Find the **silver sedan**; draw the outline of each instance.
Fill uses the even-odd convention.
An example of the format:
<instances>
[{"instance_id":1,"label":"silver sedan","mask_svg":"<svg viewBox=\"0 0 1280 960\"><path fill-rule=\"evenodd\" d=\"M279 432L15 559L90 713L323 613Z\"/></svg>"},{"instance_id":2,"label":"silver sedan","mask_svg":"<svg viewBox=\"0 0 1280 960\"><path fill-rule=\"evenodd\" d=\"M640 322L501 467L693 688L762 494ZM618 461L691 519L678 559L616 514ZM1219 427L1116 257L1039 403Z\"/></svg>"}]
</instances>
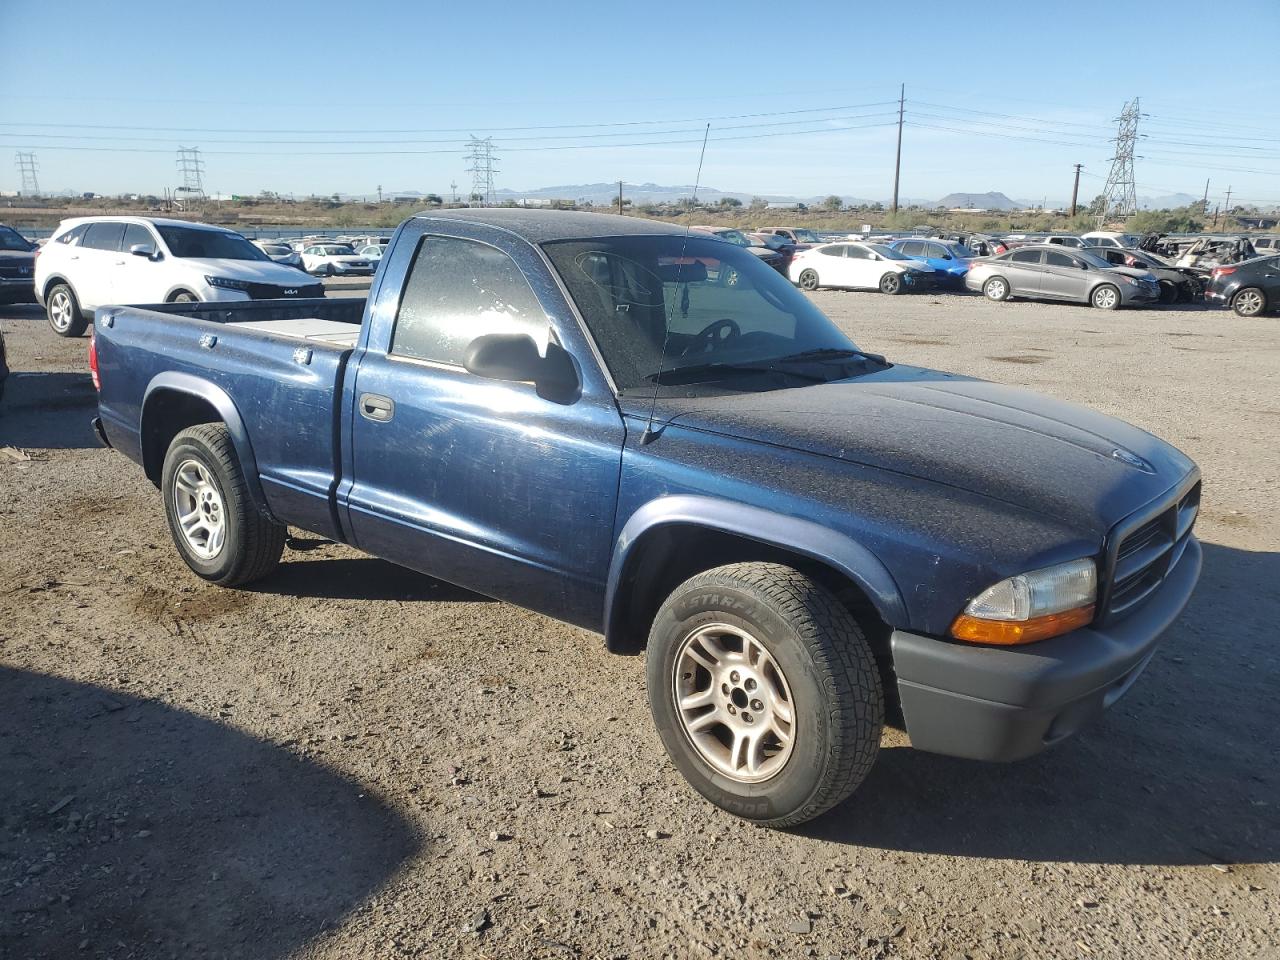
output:
<instances>
[{"instance_id":1,"label":"silver sedan","mask_svg":"<svg viewBox=\"0 0 1280 960\"><path fill-rule=\"evenodd\" d=\"M974 260L964 280L968 289L981 292L990 300L1001 301L1017 296L1032 299L1063 300L1087 303L1101 309L1116 309L1122 306L1159 301L1159 285L1157 279L1146 270L1114 266L1087 250L1065 249L1059 246L1032 245L1019 247L999 256Z\"/></svg>"}]
</instances>

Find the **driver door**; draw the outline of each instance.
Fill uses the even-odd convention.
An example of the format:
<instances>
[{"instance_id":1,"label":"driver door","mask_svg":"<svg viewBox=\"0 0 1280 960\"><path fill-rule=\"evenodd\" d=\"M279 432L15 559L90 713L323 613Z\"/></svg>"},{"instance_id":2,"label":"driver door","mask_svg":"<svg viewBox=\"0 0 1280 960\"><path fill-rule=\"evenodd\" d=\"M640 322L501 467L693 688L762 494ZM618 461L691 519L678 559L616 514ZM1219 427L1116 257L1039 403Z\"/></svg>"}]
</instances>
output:
<instances>
[{"instance_id":1,"label":"driver door","mask_svg":"<svg viewBox=\"0 0 1280 960\"><path fill-rule=\"evenodd\" d=\"M467 348L477 336L498 333L528 333L544 352L549 339L571 343L559 325L576 322L545 265L532 254L525 255L525 269L538 270L538 295L510 253L494 244L472 238L428 234L417 244L406 234L398 242L412 258L387 332L359 355L350 421L352 478L346 500L357 545L366 551L455 584L598 630L600 621L625 432L615 401L585 380L582 394L571 401L543 399L533 384L482 379L463 368ZM383 271L402 269L398 250ZM578 367L595 360L579 356Z\"/></svg>"},{"instance_id":2,"label":"driver door","mask_svg":"<svg viewBox=\"0 0 1280 960\"><path fill-rule=\"evenodd\" d=\"M877 288L881 276L886 270L885 262L875 257L874 253L856 245L847 245L845 263L850 286L869 289Z\"/></svg>"},{"instance_id":3,"label":"driver door","mask_svg":"<svg viewBox=\"0 0 1280 960\"><path fill-rule=\"evenodd\" d=\"M147 257L132 255L129 249L136 244L146 244L156 251L160 249L155 237L148 229L140 224L128 223L126 225L119 255L116 260L116 271L114 279L114 302L125 305L151 304L162 302L166 294L162 263Z\"/></svg>"}]
</instances>

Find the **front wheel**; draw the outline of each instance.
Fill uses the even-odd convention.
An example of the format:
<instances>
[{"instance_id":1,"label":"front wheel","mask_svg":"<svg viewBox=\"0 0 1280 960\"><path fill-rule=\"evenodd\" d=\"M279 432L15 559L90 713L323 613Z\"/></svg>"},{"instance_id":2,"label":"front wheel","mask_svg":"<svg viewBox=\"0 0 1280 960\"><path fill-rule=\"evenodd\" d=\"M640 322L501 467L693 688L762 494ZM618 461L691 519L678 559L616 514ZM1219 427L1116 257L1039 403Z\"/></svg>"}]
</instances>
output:
<instances>
[{"instance_id":1,"label":"front wheel","mask_svg":"<svg viewBox=\"0 0 1280 960\"><path fill-rule=\"evenodd\" d=\"M871 769L878 751L884 713L880 674L864 633L849 611L826 589L794 568L772 563L740 563L705 571L682 584L663 602L650 631L647 654L647 687L653 717L670 758L696 791L730 813L771 826L789 827L812 819L852 795Z\"/></svg>"},{"instance_id":2,"label":"front wheel","mask_svg":"<svg viewBox=\"0 0 1280 960\"><path fill-rule=\"evenodd\" d=\"M896 272L890 272L885 274L880 278L879 285L880 292L890 295L896 295L902 293L904 289L904 284L902 280L901 275Z\"/></svg>"},{"instance_id":3,"label":"front wheel","mask_svg":"<svg viewBox=\"0 0 1280 960\"><path fill-rule=\"evenodd\" d=\"M53 332L60 336L70 338L83 336L89 322L82 312L77 299L69 285L60 283L52 288L46 298L46 310L48 322Z\"/></svg>"},{"instance_id":4,"label":"front wheel","mask_svg":"<svg viewBox=\"0 0 1280 960\"><path fill-rule=\"evenodd\" d=\"M1256 317L1265 311L1267 305L1266 294L1260 288L1247 288L1238 292L1232 300L1232 306L1234 311L1238 316L1246 318Z\"/></svg>"},{"instance_id":5,"label":"front wheel","mask_svg":"<svg viewBox=\"0 0 1280 960\"><path fill-rule=\"evenodd\" d=\"M813 291L819 288L819 277L815 270L811 269L804 269L799 276L799 285L804 291Z\"/></svg>"},{"instance_id":6,"label":"front wheel","mask_svg":"<svg viewBox=\"0 0 1280 960\"><path fill-rule=\"evenodd\" d=\"M183 431L174 438L165 457L161 481L166 516L173 541L184 561L197 575L218 585L233 586L252 582L271 573L281 560L287 529L264 516L253 503L227 427L220 423L204 423Z\"/></svg>"},{"instance_id":7,"label":"front wheel","mask_svg":"<svg viewBox=\"0 0 1280 960\"><path fill-rule=\"evenodd\" d=\"M1094 289L1091 295L1090 301L1093 307L1104 310L1115 310L1121 305L1121 295L1117 288L1109 284L1103 284Z\"/></svg>"},{"instance_id":8,"label":"front wheel","mask_svg":"<svg viewBox=\"0 0 1280 960\"><path fill-rule=\"evenodd\" d=\"M179 291L170 298L170 303L181 304L194 303L199 302L197 297L193 294L187 291Z\"/></svg>"}]
</instances>

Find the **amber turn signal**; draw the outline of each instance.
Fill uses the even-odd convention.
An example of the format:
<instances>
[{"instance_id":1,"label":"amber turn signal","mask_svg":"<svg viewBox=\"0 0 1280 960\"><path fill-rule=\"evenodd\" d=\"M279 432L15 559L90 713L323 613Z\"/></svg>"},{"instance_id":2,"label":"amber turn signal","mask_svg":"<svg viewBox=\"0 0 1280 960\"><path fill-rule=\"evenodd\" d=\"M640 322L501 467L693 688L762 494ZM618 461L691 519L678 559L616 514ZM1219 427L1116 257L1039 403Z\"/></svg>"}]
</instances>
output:
<instances>
[{"instance_id":1,"label":"amber turn signal","mask_svg":"<svg viewBox=\"0 0 1280 960\"><path fill-rule=\"evenodd\" d=\"M1043 615L1025 620L990 620L977 618L964 613L960 614L951 626L951 633L954 638L974 643L1006 646L1031 643L1057 636L1087 625L1094 619L1095 607L1090 605L1053 614Z\"/></svg>"}]
</instances>

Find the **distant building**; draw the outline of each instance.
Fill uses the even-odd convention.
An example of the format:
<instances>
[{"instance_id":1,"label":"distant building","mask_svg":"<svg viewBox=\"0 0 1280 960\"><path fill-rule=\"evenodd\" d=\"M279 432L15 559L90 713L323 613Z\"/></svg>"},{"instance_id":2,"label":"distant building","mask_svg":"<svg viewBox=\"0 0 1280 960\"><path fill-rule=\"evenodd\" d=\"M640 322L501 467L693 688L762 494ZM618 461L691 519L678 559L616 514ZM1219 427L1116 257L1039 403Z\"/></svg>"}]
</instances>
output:
<instances>
[{"instance_id":1,"label":"distant building","mask_svg":"<svg viewBox=\"0 0 1280 960\"><path fill-rule=\"evenodd\" d=\"M804 205L802 203L793 201L766 201L766 209L775 210L789 210L793 211L802 209Z\"/></svg>"}]
</instances>

